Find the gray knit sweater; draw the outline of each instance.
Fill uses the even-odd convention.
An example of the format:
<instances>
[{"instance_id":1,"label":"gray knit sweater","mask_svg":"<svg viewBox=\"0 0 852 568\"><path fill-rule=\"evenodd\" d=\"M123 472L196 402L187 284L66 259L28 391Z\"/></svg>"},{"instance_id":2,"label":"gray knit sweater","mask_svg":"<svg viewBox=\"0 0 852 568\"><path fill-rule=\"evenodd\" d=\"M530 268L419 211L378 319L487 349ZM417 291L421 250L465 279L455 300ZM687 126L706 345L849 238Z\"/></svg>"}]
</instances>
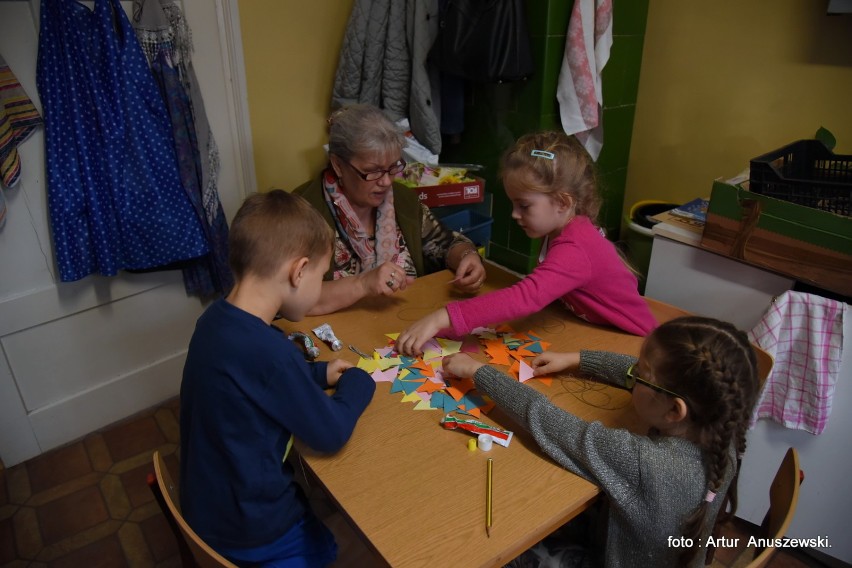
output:
<instances>
[{"instance_id":1,"label":"gray knit sweater","mask_svg":"<svg viewBox=\"0 0 852 568\"><path fill-rule=\"evenodd\" d=\"M638 435L623 429L608 428L599 422L587 422L553 405L547 397L490 366L483 366L475 374L475 384L531 433L544 452L565 468L600 486L610 501L605 562L606 567L662 568L677 565L677 558L683 549L669 546L669 537L679 538L683 521L699 504L706 494L706 476L700 449L695 443L679 437ZM636 361L634 357L599 351L582 351L580 370L617 386L623 386L626 368ZM716 515L733 474L733 461L712 508L712 520ZM704 551L713 522L709 521L700 542ZM703 567L704 555L701 551L693 561L690 567Z\"/></svg>"}]
</instances>

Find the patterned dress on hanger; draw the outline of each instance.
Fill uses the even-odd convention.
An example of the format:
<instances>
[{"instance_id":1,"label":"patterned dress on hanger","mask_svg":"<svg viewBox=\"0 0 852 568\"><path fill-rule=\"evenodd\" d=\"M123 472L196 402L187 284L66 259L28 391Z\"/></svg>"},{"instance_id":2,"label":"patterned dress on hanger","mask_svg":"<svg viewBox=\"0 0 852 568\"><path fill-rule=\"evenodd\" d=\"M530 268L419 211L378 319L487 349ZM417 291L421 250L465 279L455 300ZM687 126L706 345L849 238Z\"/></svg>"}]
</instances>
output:
<instances>
[{"instance_id":1,"label":"patterned dress on hanger","mask_svg":"<svg viewBox=\"0 0 852 568\"><path fill-rule=\"evenodd\" d=\"M42 0L37 71L37 83L44 111L49 210L57 265L61 281L75 281L95 272L110 276L121 270L151 269L207 254L208 248L199 220L181 185L171 131L170 119L134 32L118 0L95 0L93 9L72 0Z\"/></svg>"}]
</instances>

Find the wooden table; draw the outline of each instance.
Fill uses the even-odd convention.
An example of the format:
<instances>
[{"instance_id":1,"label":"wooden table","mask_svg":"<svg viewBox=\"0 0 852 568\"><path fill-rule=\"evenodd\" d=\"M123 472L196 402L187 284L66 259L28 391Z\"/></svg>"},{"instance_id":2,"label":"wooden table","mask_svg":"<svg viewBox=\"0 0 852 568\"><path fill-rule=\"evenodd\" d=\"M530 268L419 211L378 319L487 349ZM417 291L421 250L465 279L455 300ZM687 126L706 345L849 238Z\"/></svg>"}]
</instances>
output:
<instances>
[{"instance_id":1,"label":"wooden table","mask_svg":"<svg viewBox=\"0 0 852 568\"><path fill-rule=\"evenodd\" d=\"M349 521L388 565L396 567L452 565L470 567L501 566L588 507L597 496L599 488L564 469L543 454L531 436L496 408L484 419L516 433L508 449L497 445L489 452L467 450L468 433L441 429L442 411L414 411L412 403L400 403L402 393L390 394L390 383L381 382L347 445L335 455L321 455L297 445L306 465ZM327 360L335 356L357 363L358 356L347 348L351 344L368 353L387 344L386 333L400 332L412 322L458 297L449 282L454 276L446 271L420 278L406 290L393 296L366 300L335 314L310 318L297 323L279 322L286 331L309 331L327 321L346 347L335 354L323 343L321 359ZM552 344L551 350L604 349L637 355L643 338L583 322L556 304L538 314L508 323L518 331L532 331ZM577 379L555 379L549 388L534 380L526 383L547 395L553 402L588 420L599 420L608 425L640 429L628 392ZM490 539L485 532L486 458L493 458L493 523ZM484 292L512 284L517 277L489 263ZM674 314L660 313L661 321ZM651 306L656 312L666 307Z\"/></svg>"}]
</instances>

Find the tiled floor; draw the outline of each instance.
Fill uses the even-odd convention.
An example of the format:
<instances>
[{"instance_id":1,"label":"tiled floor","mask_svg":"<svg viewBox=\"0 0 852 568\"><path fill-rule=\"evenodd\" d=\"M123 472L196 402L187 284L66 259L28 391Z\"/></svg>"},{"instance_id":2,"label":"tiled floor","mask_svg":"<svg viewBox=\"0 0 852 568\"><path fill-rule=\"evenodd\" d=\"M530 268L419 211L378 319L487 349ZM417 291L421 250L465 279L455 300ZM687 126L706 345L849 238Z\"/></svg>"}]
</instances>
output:
<instances>
[{"instance_id":1,"label":"tiled floor","mask_svg":"<svg viewBox=\"0 0 852 568\"><path fill-rule=\"evenodd\" d=\"M67 568L180 567L176 541L145 481L151 468L151 453L158 448L163 454L174 477L178 473L179 405L175 399L81 440L0 472L0 568ZM359 567L375 564L368 551L347 529L341 517L326 510L319 510L319 514L335 533L341 546L341 557L336 565ZM779 552L768 565L772 568L797 568L823 566L809 557L791 552ZM720 568L738 566L735 550L719 548L713 567ZM744 536L749 527L730 525L723 536Z\"/></svg>"}]
</instances>

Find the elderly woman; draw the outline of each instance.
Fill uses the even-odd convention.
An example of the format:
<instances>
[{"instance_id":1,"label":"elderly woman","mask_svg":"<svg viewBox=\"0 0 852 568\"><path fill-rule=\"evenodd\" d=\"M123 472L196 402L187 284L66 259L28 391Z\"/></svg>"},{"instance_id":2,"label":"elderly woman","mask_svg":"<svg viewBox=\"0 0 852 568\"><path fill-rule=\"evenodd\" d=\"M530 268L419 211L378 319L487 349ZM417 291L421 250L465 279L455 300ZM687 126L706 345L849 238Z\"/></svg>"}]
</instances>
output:
<instances>
[{"instance_id":1,"label":"elderly woman","mask_svg":"<svg viewBox=\"0 0 852 568\"><path fill-rule=\"evenodd\" d=\"M366 296L389 295L404 289L415 277L448 268L455 272L454 286L461 291L471 293L479 289L485 278L485 269L473 243L465 237L446 228L419 199L416 191L393 182L393 177L405 168L401 154L406 138L378 108L363 104L353 104L336 111L329 120L329 164L319 178L297 188L293 192L306 198L323 216L336 233L332 263L324 281L320 301L310 314L315 315L330 313L348 306Z\"/></svg>"}]
</instances>

